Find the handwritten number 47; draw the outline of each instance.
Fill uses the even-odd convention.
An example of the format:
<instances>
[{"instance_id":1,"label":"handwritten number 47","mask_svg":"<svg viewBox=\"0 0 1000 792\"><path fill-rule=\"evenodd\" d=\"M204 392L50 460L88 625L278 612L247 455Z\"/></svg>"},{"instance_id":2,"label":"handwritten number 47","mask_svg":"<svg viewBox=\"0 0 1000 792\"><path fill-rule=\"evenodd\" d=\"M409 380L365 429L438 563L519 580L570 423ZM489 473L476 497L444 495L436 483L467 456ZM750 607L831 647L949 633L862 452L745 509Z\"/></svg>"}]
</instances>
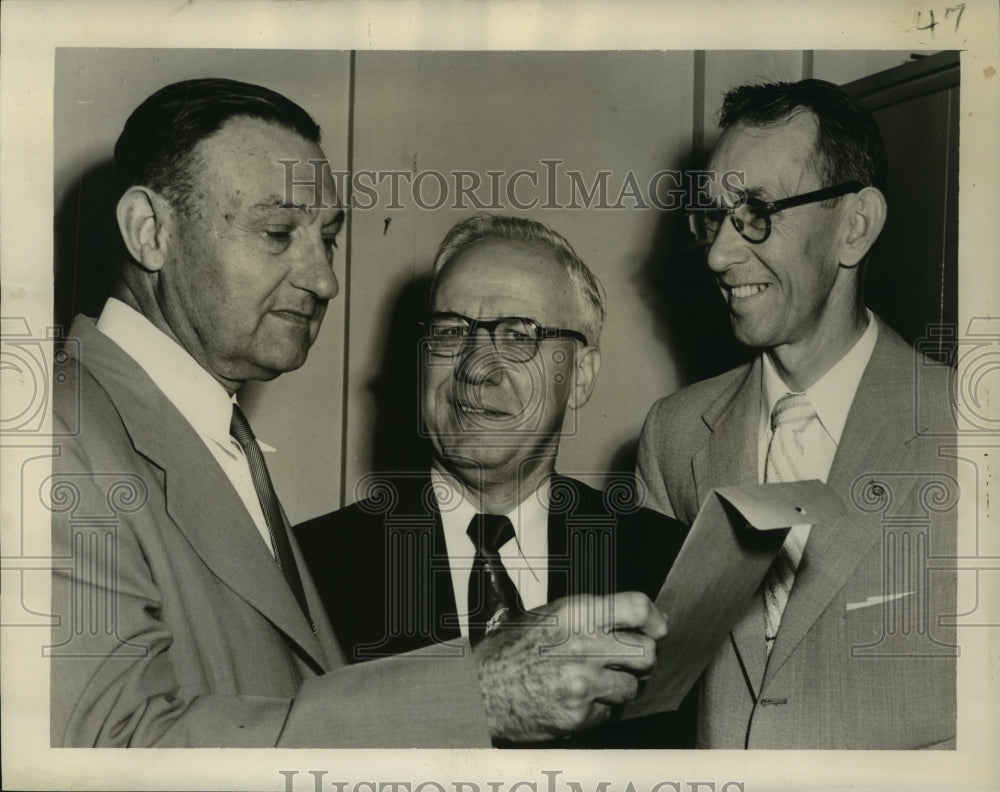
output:
<instances>
[{"instance_id":1,"label":"handwritten number 47","mask_svg":"<svg viewBox=\"0 0 1000 792\"><path fill-rule=\"evenodd\" d=\"M944 15L945 21L954 15L955 19L955 32L957 33L961 18L966 5L962 3L955 6L946 8ZM930 30L932 36L939 23L935 21L934 9L929 10L930 23L920 26L922 12L917 10L917 19L916 30Z\"/></svg>"}]
</instances>

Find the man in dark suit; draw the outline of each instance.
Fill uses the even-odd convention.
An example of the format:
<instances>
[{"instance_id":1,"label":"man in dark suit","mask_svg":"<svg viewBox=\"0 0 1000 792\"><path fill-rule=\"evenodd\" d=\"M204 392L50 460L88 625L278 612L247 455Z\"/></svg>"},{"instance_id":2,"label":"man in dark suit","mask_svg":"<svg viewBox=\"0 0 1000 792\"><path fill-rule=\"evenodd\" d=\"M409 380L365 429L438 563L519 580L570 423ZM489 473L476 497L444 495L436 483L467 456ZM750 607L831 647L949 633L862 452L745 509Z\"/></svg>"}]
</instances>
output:
<instances>
[{"instance_id":1,"label":"man in dark suit","mask_svg":"<svg viewBox=\"0 0 1000 792\"><path fill-rule=\"evenodd\" d=\"M493 560L511 596L500 605L517 614L567 595L634 590L655 597L686 533L684 525L637 505L630 475L601 491L553 471L567 413L584 406L593 391L600 365L599 339L604 317L603 299L596 279L563 237L540 223L517 217L478 215L457 224L444 238L435 260L426 332L420 352L423 427L432 449L428 469L413 474L390 472L368 475L357 487L362 496L356 504L297 526L296 533L319 592L350 660L364 661L487 630L498 622L490 597L482 595L477 531L483 515L498 516L509 529ZM679 744L684 739L677 729L649 744Z\"/></svg>"},{"instance_id":2,"label":"man in dark suit","mask_svg":"<svg viewBox=\"0 0 1000 792\"><path fill-rule=\"evenodd\" d=\"M586 632L575 625L576 610L595 611L596 598L566 598L512 630L485 639L473 650L462 640L386 661L348 667L279 505L259 447L235 396L245 380L268 380L302 365L338 286L331 265L343 217L315 123L298 105L266 88L227 80L201 79L170 85L152 95L130 116L116 146L117 220L124 246L122 272L98 321L77 316L68 348L78 350L79 365L55 387L54 426L66 437L56 455L51 489L53 556L59 560L52 574L51 742L55 746L225 747L478 746L495 739L539 740L596 724L607 717L610 706L635 696L637 677L653 664L654 639L666 633L663 616L638 593L600 602L598 629ZM322 164L323 183L286 180L286 163ZM538 649L564 642L567 651L558 656ZM79 432L67 429L79 409Z\"/></svg>"},{"instance_id":3,"label":"man in dark suit","mask_svg":"<svg viewBox=\"0 0 1000 792\"><path fill-rule=\"evenodd\" d=\"M946 562L955 555L957 486L946 446L955 441L949 394L949 369L924 359L864 306L862 271L886 216L886 157L879 129L868 111L839 87L816 80L735 88L726 96L721 115L722 134L711 157L713 210L692 213L692 228L706 249L739 341L760 351L751 363L686 388L654 404L639 442L638 471L655 508L689 521L711 488L745 483L821 479L839 493L848 511L831 525L794 526L756 596L702 677L697 745L724 748L885 748L954 747L956 641L947 620L955 611L955 577Z\"/></svg>"}]
</instances>

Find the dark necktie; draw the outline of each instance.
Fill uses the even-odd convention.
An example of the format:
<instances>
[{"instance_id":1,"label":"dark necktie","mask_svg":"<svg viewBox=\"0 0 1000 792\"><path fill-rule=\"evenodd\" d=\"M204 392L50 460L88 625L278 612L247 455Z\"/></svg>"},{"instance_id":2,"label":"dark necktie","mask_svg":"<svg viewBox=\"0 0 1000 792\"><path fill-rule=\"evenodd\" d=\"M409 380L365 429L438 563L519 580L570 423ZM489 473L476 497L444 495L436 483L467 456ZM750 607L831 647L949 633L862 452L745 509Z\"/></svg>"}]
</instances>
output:
<instances>
[{"instance_id":1,"label":"dark necktie","mask_svg":"<svg viewBox=\"0 0 1000 792\"><path fill-rule=\"evenodd\" d=\"M253 483L266 523L277 563L307 619L311 622L302 584L292 552L284 519L261 451L247 419L239 406L234 401L230 432L240 445L247 459Z\"/></svg>"},{"instance_id":2,"label":"dark necktie","mask_svg":"<svg viewBox=\"0 0 1000 792\"><path fill-rule=\"evenodd\" d=\"M506 516L500 515L477 514L470 523L467 532L476 549L468 587L469 633L470 642L474 645L499 624L524 613L523 603L515 585L501 562L499 549L515 535L511 522Z\"/></svg>"}]
</instances>

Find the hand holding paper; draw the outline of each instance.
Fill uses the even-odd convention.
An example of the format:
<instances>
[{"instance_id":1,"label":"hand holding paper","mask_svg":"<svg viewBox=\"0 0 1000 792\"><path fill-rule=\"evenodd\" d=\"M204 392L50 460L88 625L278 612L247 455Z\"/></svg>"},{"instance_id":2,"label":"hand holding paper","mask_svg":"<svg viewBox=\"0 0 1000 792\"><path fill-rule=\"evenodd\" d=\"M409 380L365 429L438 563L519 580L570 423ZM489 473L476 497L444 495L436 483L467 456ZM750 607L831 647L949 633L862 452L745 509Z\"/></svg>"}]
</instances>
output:
<instances>
[{"instance_id":1,"label":"hand holding paper","mask_svg":"<svg viewBox=\"0 0 1000 792\"><path fill-rule=\"evenodd\" d=\"M639 675L649 672L655 663L656 641L666 636L667 626L664 616L645 595L633 591L601 597L585 595L564 598L545 605L487 636L476 648L482 690L493 737L519 742L537 741L563 736L598 724L610 716L612 708L636 696Z\"/></svg>"},{"instance_id":2,"label":"hand holding paper","mask_svg":"<svg viewBox=\"0 0 1000 792\"><path fill-rule=\"evenodd\" d=\"M809 524L820 530L843 513L844 505L833 490L816 480L787 483L718 488L707 495L686 541L657 598L656 604L667 615L670 630L657 646L658 659L655 672L636 699L625 706L622 717L634 717L677 708L753 597L792 525Z\"/></svg>"}]
</instances>

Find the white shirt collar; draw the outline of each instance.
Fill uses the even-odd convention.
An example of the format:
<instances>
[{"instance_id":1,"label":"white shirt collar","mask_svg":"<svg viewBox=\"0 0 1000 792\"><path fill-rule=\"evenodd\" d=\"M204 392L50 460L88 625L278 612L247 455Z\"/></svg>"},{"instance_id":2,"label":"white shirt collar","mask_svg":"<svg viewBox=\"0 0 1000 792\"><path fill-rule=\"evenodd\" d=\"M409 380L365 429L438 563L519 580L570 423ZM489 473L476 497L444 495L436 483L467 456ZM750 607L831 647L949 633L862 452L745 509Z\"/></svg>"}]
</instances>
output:
<instances>
[{"instance_id":1,"label":"white shirt collar","mask_svg":"<svg viewBox=\"0 0 1000 792\"><path fill-rule=\"evenodd\" d=\"M540 486L507 514L514 528L515 540L504 545L499 552L505 568L512 578L527 609L536 608L548 601L548 510L552 480L547 476ZM432 468L431 477L444 533L455 600L458 604L460 628L463 634L468 634L466 607L469 577L475 554L474 545L466 533L468 526L480 509L465 497L462 486L452 477Z\"/></svg>"},{"instance_id":2,"label":"white shirt collar","mask_svg":"<svg viewBox=\"0 0 1000 792\"><path fill-rule=\"evenodd\" d=\"M515 539L525 559L543 557L547 545L548 508L552 481L547 476L538 488L506 514L515 530ZM480 509L466 497L464 488L454 477L444 474L436 468L431 468L431 477L443 523L447 527L451 523L464 537L469 524ZM538 526L544 526L545 530L534 530ZM469 555L473 552L469 541ZM539 546L543 552L537 553Z\"/></svg>"},{"instance_id":3,"label":"white shirt collar","mask_svg":"<svg viewBox=\"0 0 1000 792\"><path fill-rule=\"evenodd\" d=\"M97 323L97 328L133 358L201 437L210 437L226 449L230 446L229 429L234 398L175 341L153 325L146 317L123 302L109 297Z\"/></svg>"},{"instance_id":4,"label":"white shirt collar","mask_svg":"<svg viewBox=\"0 0 1000 792\"><path fill-rule=\"evenodd\" d=\"M821 424L832 439L838 446L856 392L874 349L878 335L877 322L871 312L867 310L868 324L862 335L849 351L814 384L805 390ZM762 419L769 425L769 417L775 403L790 390L778 373L768 355L762 353L763 363L762 386Z\"/></svg>"}]
</instances>

